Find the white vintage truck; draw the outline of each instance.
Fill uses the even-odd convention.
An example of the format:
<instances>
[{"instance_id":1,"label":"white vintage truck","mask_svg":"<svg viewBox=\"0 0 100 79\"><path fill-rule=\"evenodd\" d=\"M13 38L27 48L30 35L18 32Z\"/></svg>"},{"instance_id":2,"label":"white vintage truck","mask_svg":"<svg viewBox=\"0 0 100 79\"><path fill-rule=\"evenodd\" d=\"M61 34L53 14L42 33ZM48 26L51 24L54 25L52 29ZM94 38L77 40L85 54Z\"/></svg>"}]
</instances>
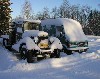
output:
<instances>
[{"instance_id":1,"label":"white vintage truck","mask_svg":"<svg viewBox=\"0 0 100 79\"><path fill-rule=\"evenodd\" d=\"M21 54L21 58L26 59L27 59L28 64L29 63L33 63L32 62L36 61L39 56L40 55L44 57L45 59L48 56L52 58L53 57L59 58L60 56L60 50L62 50L62 45L59 39L55 37L48 37L48 33L43 31L39 31L38 28L39 30L39 26L41 22L42 21L36 20L28 20L22 19L24 20L19 20L13 21L10 30L9 28L9 33L5 35L1 35L2 41L3 39L3 44L5 47L6 48L10 50L14 50L20 53Z\"/></svg>"},{"instance_id":2,"label":"white vintage truck","mask_svg":"<svg viewBox=\"0 0 100 79\"><path fill-rule=\"evenodd\" d=\"M35 30L29 30L25 31L22 35L22 39L19 40L16 44L12 45L12 48L18 52L21 53L21 57L24 58L26 58L28 63L30 63L36 61L37 61L38 56L40 56L40 55L44 57L45 59L48 55L50 58L54 57L59 58L60 56L60 52L62 49L62 45L59 39L55 37L48 37L48 33L43 31Z\"/></svg>"}]
</instances>

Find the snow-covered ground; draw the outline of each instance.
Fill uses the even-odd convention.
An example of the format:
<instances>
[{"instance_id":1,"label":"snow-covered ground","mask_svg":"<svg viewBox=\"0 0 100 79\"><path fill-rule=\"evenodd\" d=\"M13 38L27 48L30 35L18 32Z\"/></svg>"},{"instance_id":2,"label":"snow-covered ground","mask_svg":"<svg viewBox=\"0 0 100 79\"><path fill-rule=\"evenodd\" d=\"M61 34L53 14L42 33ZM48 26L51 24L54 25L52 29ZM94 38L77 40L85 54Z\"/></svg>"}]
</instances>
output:
<instances>
[{"instance_id":1,"label":"snow-covered ground","mask_svg":"<svg viewBox=\"0 0 100 79\"><path fill-rule=\"evenodd\" d=\"M15 55L14 57L8 50L7 50L1 46L0 47L0 79L100 79L100 36L96 37L98 36L88 36L89 40L89 50L86 52L88 53L84 52L82 54L78 54L76 51L75 53L71 55L67 55L64 53L61 54L61 58L52 58L51 60L51 58L39 61L40 62L28 64L25 60L18 60Z\"/></svg>"}]
</instances>

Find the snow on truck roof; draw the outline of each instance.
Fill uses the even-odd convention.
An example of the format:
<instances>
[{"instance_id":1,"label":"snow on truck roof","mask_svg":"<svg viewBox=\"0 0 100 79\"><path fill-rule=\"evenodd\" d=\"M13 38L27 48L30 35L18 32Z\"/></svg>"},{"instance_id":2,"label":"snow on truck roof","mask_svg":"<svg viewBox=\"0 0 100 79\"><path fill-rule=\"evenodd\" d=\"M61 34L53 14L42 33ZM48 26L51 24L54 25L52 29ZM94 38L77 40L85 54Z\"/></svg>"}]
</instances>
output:
<instances>
[{"instance_id":1,"label":"snow on truck roof","mask_svg":"<svg viewBox=\"0 0 100 79\"><path fill-rule=\"evenodd\" d=\"M82 27L80 23L75 20L66 18L59 18L55 19L50 19L42 20L41 22L41 26L45 26L46 24L46 27L50 27L50 25L55 25L57 28L57 26L61 26L63 27L65 32L65 36L68 40L73 41L83 41L87 40L87 38L84 33L82 29ZM64 26L62 26L62 25L63 25Z\"/></svg>"},{"instance_id":2,"label":"snow on truck roof","mask_svg":"<svg viewBox=\"0 0 100 79\"><path fill-rule=\"evenodd\" d=\"M28 37L35 36L33 37L42 36L48 36L48 33L43 31L35 30L27 30L23 33L22 38L27 37Z\"/></svg>"},{"instance_id":3,"label":"snow on truck roof","mask_svg":"<svg viewBox=\"0 0 100 79\"><path fill-rule=\"evenodd\" d=\"M20 19L12 21L18 24L21 24L25 22L28 22L40 24L42 22L40 20L36 20L28 19Z\"/></svg>"}]
</instances>

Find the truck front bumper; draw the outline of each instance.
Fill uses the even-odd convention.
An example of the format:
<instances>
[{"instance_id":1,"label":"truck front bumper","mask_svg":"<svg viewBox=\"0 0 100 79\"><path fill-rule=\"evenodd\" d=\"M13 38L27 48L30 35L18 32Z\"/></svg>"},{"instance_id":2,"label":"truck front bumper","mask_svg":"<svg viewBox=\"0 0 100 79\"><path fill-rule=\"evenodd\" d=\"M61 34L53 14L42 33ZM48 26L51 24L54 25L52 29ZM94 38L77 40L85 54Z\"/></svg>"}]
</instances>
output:
<instances>
[{"instance_id":1,"label":"truck front bumper","mask_svg":"<svg viewBox=\"0 0 100 79\"><path fill-rule=\"evenodd\" d=\"M50 49L48 50L40 50L40 53L49 53L47 54L52 53L52 50Z\"/></svg>"}]
</instances>

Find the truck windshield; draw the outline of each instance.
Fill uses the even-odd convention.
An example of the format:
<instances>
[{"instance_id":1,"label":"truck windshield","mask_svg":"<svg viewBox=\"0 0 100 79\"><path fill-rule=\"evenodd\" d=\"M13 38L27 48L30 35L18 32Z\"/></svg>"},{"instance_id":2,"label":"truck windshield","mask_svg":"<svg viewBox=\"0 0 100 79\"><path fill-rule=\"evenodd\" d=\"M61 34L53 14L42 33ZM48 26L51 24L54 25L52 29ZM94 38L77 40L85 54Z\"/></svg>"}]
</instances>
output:
<instances>
[{"instance_id":1,"label":"truck windshield","mask_svg":"<svg viewBox=\"0 0 100 79\"><path fill-rule=\"evenodd\" d=\"M24 29L27 30L38 30L39 28L39 24L35 23L27 22L24 24Z\"/></svg>"},{"instance_id":2,"label":"truck windshield","mask_svg":"<svg viewBox=\"0 0 100 79\"><path fill-rule=\"evenodd\" d=\"M38 39L43 40L48 39L48 36L44 37L45 36L38 37L40 38Z\"/></svg>"}]
</instances>

